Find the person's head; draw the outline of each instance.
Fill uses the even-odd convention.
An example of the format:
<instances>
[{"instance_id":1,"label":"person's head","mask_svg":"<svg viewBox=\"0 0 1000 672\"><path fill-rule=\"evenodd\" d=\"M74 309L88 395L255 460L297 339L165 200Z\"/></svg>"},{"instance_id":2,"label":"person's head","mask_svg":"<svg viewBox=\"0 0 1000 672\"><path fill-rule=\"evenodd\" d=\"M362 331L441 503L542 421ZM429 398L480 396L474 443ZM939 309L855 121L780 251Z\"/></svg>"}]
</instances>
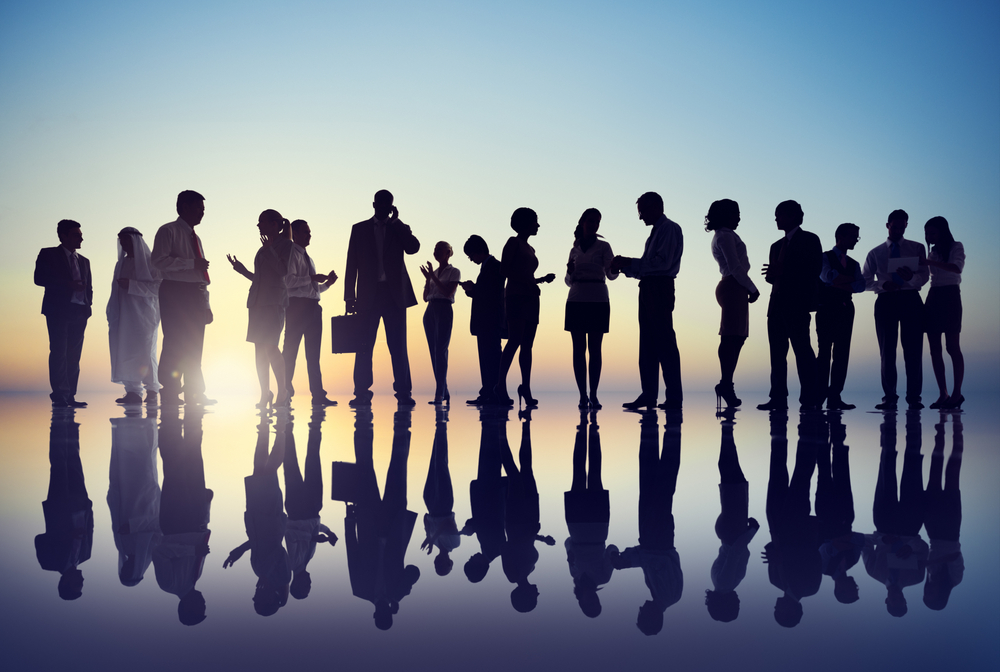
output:
<instances>
[{"instance_id":1,"label":"person's head","mask_svg":"<svg viewBox=\"0 0 1000 672\"><path fill-rule=\"evenodd\" d=\"M636 203L638 212L639 219L648 225L654 224L664 213L664 206L662 197L657 192L646 192L639 197Z\"/></svg>"},{"instance_id":2,"label":"person's head","mask_svg":"<svg viewBox=\"0 0 1000 672\"><path fill-rule=\"evenodd\" d=\"M394 198L392 193L387 190L380 190L374 195L373 206L375 217L379 220L385 220L392 214Z\"/></svg>"},{"instance_id":3,"label":"person's head","mask_svg":"<svg viewBox=\"0 0 1000 672\"><path fill-rule=\"evenodd\" d=\"M510 222L510 226L517 234L530 236L536 234L539 228L538 219L536 212L530 208L522 207L515 210L512 214Z\"/></svg>"},{"instance_id":4,"label":"person's head","mask_svg":"<svg viewBox=\"0 0 1000 672\"><path fill-rule=\"evenodd\" d=\"M740 221L740 212L738 203L730 199L721 199L712 203L705 218L705 227L706 231L714 231L721 228L736 229Z\"/></svg>"},{"instance_id":5,"label":"person's head","mask_svg":"<svg viewBox=\"0 0 1000 672\"><path fill-rule=\"evenodd\" d=\"M186 190L179 193L177 197L176 206L177 214L188 224L193 227L199 224L202 220L205 212L204 201L204 197L197 192L190 190Z\"/></svg>"},{"instance_id":6,"label":"person's head","mask_svg":"<svg viewBox=\"0 0 1000 672\"><path fill-rule=\"evenodd\" d=\"M888 613L897 618L902 617L907 613L908 609L907 602L900 586L889 586L887 596L885 602Z\"/></svg>"},{"instance_id":7,"label":"person's head","mask_svg":"<svg viewBox=\"0 0 1000 672\"><path fill-rule=\"evenodd\" d=\"M526 581L517 585L512 591L510 597L511 603L515 610L521 613L528 613L536 608L539 594L537 586Z\"/></svg>"},{"instance_id":8,"label":"person's head","mask_svg":"<svg viewBox=\"0 0 1000 672\"><path fill-rule=\"evenodd\" d=\"M859 588L854 578L844 574L835 578L834 593L836 599L843 604L850 604L856 602L859 598Z\"/></svg>"},{"instance_id":9,"label":"person's head","mask_svg":"<svg viewBox=\"0 0 1000 672\"><path fill-rule=\"evenodd\" d=\"M75 600L81 597L84 581L82 573L79 569L74 568L66 571L62 574L58 583L58 593L61 599L66 600Z\"/></svg>"},{"instance_id":10,"label":"person's head","mask_svg":"<svg viewBox=\"0 0 1000 672\"><path fill-rule=\"evenodd\" d=\"M202 622L206 617L206 603L204 597L200 591L193 589L182 597L178 605L178 616L181 623L185 625L192 626Z\"/></svg>"},{"instance_id":11,"label":"person's head","mask_svg":"<svg viewBox=\"0 0 1000 672\"><path fill-rule=\"evenodd\" d=\"M947 220L941 216L935 216L928 220L925 225L925 238L929 246L934 246L934 249L938 251L941 259L947 261L952 245L955 242Z\"/></svg>"},{"instance_id":12,"label":"person's head","mask_svg":"<svg viewBox=\"0 0 1000 672\"><path fill-rule=\"evenodd\" d=\"M473 263L478 265L483 263L489 255L489 247L485 240L480 236L472 234L466 242L463 249L465 253Z\"/></svg>"},{"instance_id":13,"label":"person's head","mask_svg":"<svg viewBox=\"0 0 1000 672\"><path fill-rule=\"evenodd\" d=\"M289 228L289 224L288 220L283 218L281 214L277 211L272 209L266 209L259 216L257 227L262 235L266 236L272 239L281 235L287 235Z\"/></svg>"},{"instance_id":14,"label":"person's head","mask_svg":"<svg viewBox=\"0 0 1000 672\"><path fill-rule=\"evenodd\" d=\"M398 606L395 610L392 605L384 598L380 598L375 603L375 610L373 617L376 627L381 630L385 631L391 628L393 624L393 616L398 610Z\"/></svg>"},{"instance_id":15,"label":"person's head","mask_svg":"<svg viewBox=\"0 0 1000 672\"><path fill-rule=\"evenodd\" d=\"M442 576L447 576L452 571L454 562L450 557L447 551L442 550L434 559L434 565L437 575Z\"/></svg>"},{"instance_id":16,"label":"person's head","mask_svg":"<svg viewBox=\"0 0 1000 672\"><path fill-rule=\"evenodd\" d=\"M118 240L123 252L126 257L135 257L134 242L134 236L142 236L141 232L133 227L125 227L118 233Z\"/></svg>"},{"instance_id":17,"label":"person's head","mask_svg":"<svg viewBox=\"0 0 1000 672\"><path fill-rule=\"evenodd\" d=\"M434 248L433 255L435 260L442 264L446 264L453 255L453 249L451 245L445 241L439 241Z\"/></svg>"},{"instance_id":18,"label":"person's head","mask_svg":"<svg viewBox=\"0 0 1000 672\"><path fill-rule=\"evenodd\" d=\"M574 594L583 613L590 618L595 618L601 614L602 607L595 582L587 575L583 575L574 581Z\"/></svg>"},{"instance_id":19,"label":"person's head","mask_svg":"<svg viewBox=\"0 0 1000 672\"><path fill-rule=\"evenodd\" d=\"M729 622L733 621L738 617L740 609L740 601L736 591L730 591L724 592L720 591L706 590L706 606L711 617L715 620L721 622Z\"/></svg>"},{"instance_id":20,"label":"person's head","mask_svg":"<svg viewBox=\"0 0 1000 672\"><path fill-rule=\"evenodd\" d=\"M254 608L257 614L265 617L275 614L281 606L282 600L278 590L265 581L260 581L257 585L253 598Z\"/></svg>"},{"instance_id":21,"label":"person's head","mask_svg":"<svg viewBox=\"0 0 1000 672\"><path fill-rule=\"evenodd\" d=\"M793 200L789 200L779 203L775 210L775 219L778 229L786 232L794 229L802 224L804 215L800 204Z\"/></svg>"},{"instance_id":22,"label":"person's head","mask_svg":"<svg viewBox=\"0 0 1000 672\"><path fill-rule=\"evenodd\" d=\"M471 583L480 583L486 575L490 566L489 562L481 552L477 552L468 559L464 566L464 572Z\"/></svg>"},{"instance_id":23,"label":"person's head","mask_svg":"<svg viewBox=\"0 0 1000 672\"><path fill-rule=\"evenodd\" d=\"M297 600L305 599L309 595L311 588L311 577L308 571L303 570L295 573L290 585L290 595Z\"/></svg>"},{"instance_id":24,"label":"person's head","mask_svg":"<svg viewBox=\"0 0 1000 672\"><path fill-rule=\"evenodd\" d=\"M663 610L653 600L647 600L639 609L636 625L641 632L648 636L656 635L662 630L663 624Z\"/></svg>"},{"instance_id":25,"label":"person's head","mask_svg":"<svg viewBox=\"0 0 1000 672\"><path fill-rule=\"evenodd\" d=\"M898 209L891 212L888 217L886 225L889 240L896 242L902 239L908 224L908 215L903 209Z\"/></svg>"},{"instance_id":26,"label":"person's head","mask_svg":"<svg viewBox=\"0 0 1000 672\"><path fill-rule=\"evenodd\" d=\"M776 622L783 627L790 628L797 626L801 620L803 615L803 609L801 603L797 600L789 596L780 596L776 601L774 611L774 617Z\"/></svg>"},{"instance_id":27,"label":"person's head","mask_svg":"<svg viewBox=\"0 0 1000 672\"><path fill-rule=\"evenodd\" d=\"M599 229L602 217L600 211L595 208L588 208L582 214L578 221L578 225L575 231L575 238L579 239L580 237L596 235Z\"/></svg>"},{"instance_id":28,"label":"person's head","mask_svg":"<svg viewBox=\"0 0 1000 672\"><path fill-rule=\"evenodd\" d=\"M843 223L836 228L835 235L836 246L840 249L845 251L854 249L857 243L860 239L860 230L858 226L852 223Z\"/></svg>"},{"instance_id":29,"label":"person's head","mask_svg":"<svg viewBox=\"0 0 1000 672\"><path fill-rule=\"evenodd\" d=\"M299 219L291 222L290 226L292 235L292 241L304 248L310 244L311 240L311 230L308 223L304 220Z\"/></svg>"},{"instance_id":30,"label":"person's head","mask_svg":"<svg viewBox=\"0 0 1000 672\"><path fill-rule=\"evenodd\" d=\"M954 584L947 566L942 566L932 569L928 569L923 589L923 602L929 608L936 611L943 610L947 605Z\"/></svg>"},{"instance_id":31,"label":"person's head","mask_svg":"<svg viewBox=\"0 0 1000 672\"><path fill-rule=\"evenodd\" d=\"M61 244L68 249L72 250L76 250L80 248L83 240L81 225L74 220L64 219L57 222L57 235Z\"/></svg>"}]
</instances>

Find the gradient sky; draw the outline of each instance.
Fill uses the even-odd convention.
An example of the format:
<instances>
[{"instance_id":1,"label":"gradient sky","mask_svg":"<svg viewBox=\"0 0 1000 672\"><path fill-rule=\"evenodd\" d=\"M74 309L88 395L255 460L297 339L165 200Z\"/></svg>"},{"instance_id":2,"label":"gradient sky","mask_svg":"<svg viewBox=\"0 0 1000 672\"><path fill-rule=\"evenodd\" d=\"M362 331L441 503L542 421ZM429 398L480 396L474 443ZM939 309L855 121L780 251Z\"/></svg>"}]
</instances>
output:
<instances>
[{"instance_id":1,"label":"gradient sky","mask_svg":"<svg viewBox=\"0 0 1000 672\"><path fill-rule=\"evenodd\" d=\"M0 221L8 250L2 268L0 390L46 390L46 332L39 310L42 290L30 284L36 250L56 244L55 223L63 217L81 221L95 280L95 314L88 327L81 388L111 390L104 312L115 258L115 233L134 225L151 241L157 227L173 218L176 192L190 187L206 195L207 214L199 231L211 263L216 321L207 331L206 368L209 390L254 388L253 347L245 342L247 281L228 268L226 252L250 262L259 243L254 223L266 207L312 223L316 265L342 274L350 224L370 217L373 192L388 187L423 247L407 264L415 283L437 240L448 240L458 250L471 232L483 235L497 254L503 246L512 209L528 205L540 214L539 271L560 274L558 283L543 287L543 314L536 349L536 389L573 389L568 336L561 328L566 289L560 280L578 216L588 206L603 211L602 232L617 253L639 256L647 231L635 215L635 199L649 189L663 194L667 215L684 226L685 245L675 317L688 389L708 388L717 379L718 273L701 223L712 200L733 197L742 207L741 233L756 270L777 236L772 209L783 199L801 202L806 224L830 248L837 223L855 221L863 232L856 259L884 239L886 214L900 207L911 213L910 238L922 240L922 222L943 214L966 247L964 343L971 387L996 388L1000 373L1000 232L1000 4L977 2L796 3L598 2L419 3L257 2L7 2L0 5ZM636 283L623 277L612 284L612 333L605 339L605 388L637 391ZM871 294L859 298L849 387L863 387L879 397ZM765 300L752 306L751 333L737 376L737 389L766 387ZM467 333L469 301L459 296L452 348L452 389L478 388L474 340ZM419 388L433 389L419 307L408 312L410 359ZM349 392L351 357L323 355L328 389ZM390 389L387 354L377 347L376 391ZM344 312L340 283L323 300L327 316ZM468 279L478 270L459 253L455 263ZM934 394L928 357L924 395Z\"/></svg>"}]
</instances>

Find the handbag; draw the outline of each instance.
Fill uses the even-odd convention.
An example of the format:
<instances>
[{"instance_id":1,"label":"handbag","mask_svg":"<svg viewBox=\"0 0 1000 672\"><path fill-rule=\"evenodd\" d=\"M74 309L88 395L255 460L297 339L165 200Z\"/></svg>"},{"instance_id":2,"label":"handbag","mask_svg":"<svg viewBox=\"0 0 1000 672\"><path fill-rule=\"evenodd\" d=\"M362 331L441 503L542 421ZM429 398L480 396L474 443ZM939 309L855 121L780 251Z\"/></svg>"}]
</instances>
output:
<instances>
[{"instance_id":1,"label":"handbag","mask_svg":"<svg viewBox=\"0 0 1000 672\"><path fill-rule=\"evenodd\" d=\"M360 314L355 313L331 317L331 337L333 353L357 353L364 341L364 323Z\"/></svg>"}]
</instances>

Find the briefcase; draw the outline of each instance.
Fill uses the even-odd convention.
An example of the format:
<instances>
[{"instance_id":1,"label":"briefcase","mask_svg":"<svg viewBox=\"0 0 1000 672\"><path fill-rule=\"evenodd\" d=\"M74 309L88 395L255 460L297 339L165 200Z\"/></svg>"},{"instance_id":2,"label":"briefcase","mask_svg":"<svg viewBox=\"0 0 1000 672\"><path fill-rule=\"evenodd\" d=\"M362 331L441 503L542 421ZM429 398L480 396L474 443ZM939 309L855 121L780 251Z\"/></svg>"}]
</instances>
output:
<instances>
[{"instance_id":1,"label":"briefcase","mask_svg":"<svg viewBox=\"0 0 1000 672\"><path fill-rule=\"evenodd\" d=\"M356 313L331 317L331 337L333 353L355 353L361 348L364 338L362 317Z\"/></svg>"},{"instance_id":2,"label":"briefcase","mask_svg":"<svg viewBox=\"0 0 1000 672\"><path fill-rule=\"evenodd\" d=\"M355 503L361 499L362 485L360 481L360 473L357 463L334 461L332 465L331 476L331 500Z\"/></svg>"}]
</instances>

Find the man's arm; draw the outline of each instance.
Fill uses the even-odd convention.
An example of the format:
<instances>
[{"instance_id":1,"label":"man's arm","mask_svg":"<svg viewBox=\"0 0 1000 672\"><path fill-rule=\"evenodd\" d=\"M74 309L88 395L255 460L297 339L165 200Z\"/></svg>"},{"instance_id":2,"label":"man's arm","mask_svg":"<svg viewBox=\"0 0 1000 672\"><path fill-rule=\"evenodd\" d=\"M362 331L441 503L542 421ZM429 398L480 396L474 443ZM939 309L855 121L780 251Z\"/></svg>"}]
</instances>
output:
<instances>
[{"instance_id":1,"label":"man's arm","mask_svg":"<svg viewBox=\"0 0 1000 672\"><path fill-rule=\"evenodd\" d=\"M47 288L52 287L70 287L72 279L70 275L69 283L65 274L56 271L55 257L47 249L43 249L39 252L36 262L34 274L34 284ZM61 253L61 249L55 248L55 251Z\"/></svg>"},{"instance_id":2,"label":"man's arm","mask_svg":"<svg viewBox=\"0 0 1000 672\"><path fill-rule=\"evenodd\" d=\"M349 310L354 306L350 305L356 300L356 286L358 277L359 235L359 225L356 224L352 229L347 254L344 284L344 298L349 306Z\"/></svg>"},{"instance_id":3,"label":"man's arm","mask_svg":"<svg viewBox=\"0 0 1000 672\"><path fill-rule=\"evenodd\" d=\"M914 271L913 276L910 282L917 290L929 281L929 267L926 263L925 254L925 249L923 244L917 243L919 247L919 257L918 269Z\"/></svg>"},{"instance_id":4,"label":"man's arm","mask_svg":"<svg viewBox=\"0 0 1000 672\"><path fill-rule=\"evenodd\" d=\"M878 264L874 249L868 253L863 269L862 276L865 281L865 291L872 291L876 289L877 285L876 276Z\"/></svg>"}]
</instances>

